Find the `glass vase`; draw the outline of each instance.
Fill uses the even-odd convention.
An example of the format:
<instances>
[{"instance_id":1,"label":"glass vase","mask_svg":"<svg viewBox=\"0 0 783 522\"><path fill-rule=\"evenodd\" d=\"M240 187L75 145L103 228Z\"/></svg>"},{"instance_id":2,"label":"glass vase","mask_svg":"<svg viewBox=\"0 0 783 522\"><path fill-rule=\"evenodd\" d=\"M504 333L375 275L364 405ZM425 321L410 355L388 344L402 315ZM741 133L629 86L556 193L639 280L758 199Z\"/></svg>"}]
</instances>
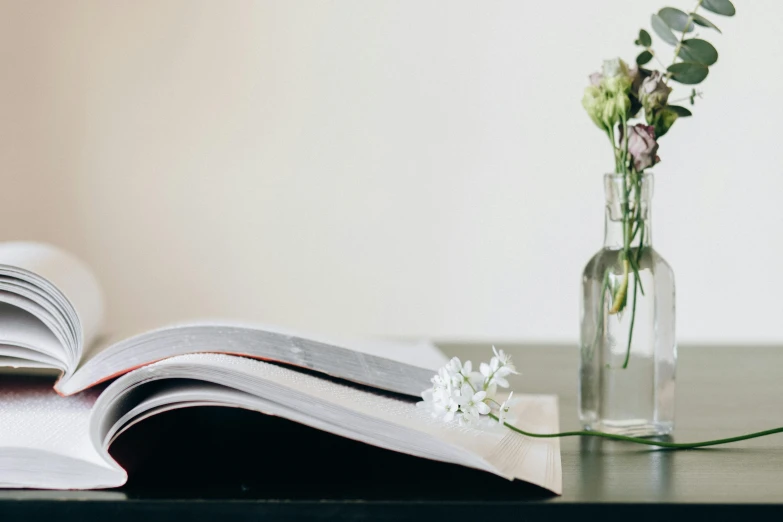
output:
<instances>
[{"instance_id":1,"label":"glass vase","mask_svg":"<svg viewBox=\"0 0 783 522\"><path fill-rule=\"evenodd\" d=\"M674 427L675 370L677 353L675 335L675 289L673 273L669 265L653 248L650 218L653 174L633 174L607 174L604 178L606 205L604 246L587 264L582 276L581 347L579 409L580 419L585 429L635 436L655 436L669 434Z\"/></svg>"}]
</instances>

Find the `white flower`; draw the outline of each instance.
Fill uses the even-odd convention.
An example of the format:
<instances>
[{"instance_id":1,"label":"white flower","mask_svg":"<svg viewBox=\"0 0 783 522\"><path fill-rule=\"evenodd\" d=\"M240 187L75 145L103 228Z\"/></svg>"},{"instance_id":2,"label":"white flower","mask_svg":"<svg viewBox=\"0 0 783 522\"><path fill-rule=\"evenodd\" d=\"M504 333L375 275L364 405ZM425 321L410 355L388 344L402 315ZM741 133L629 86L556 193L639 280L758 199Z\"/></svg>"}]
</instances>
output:
<instances>
[{"instance_id":1,"label":"white flower","mask_svg":"<svg viewBox=\"0 0 783 522\"><path fill-rule=\"evenodd\" d=\"M455 356L431 378L432 387L422 393L422 401L416 405L428 409L434 418L440 417L446 422L458 421L461 426L475 426L480 424L482 417L490 414L493 410L489 403L497 404L493 397L498 386L509 387L506 376L517 373L509 355L493 347L494 356L489 363L481 363L480 372L472 372L473 366L469 360L464 363ZM498 417L506 419L510 395L508 400L502 404ZM492 420L485 417L485 424L495 424Z\"/></svg>"},{"instance_id":2,"label":"white flower","mask_svg":"<svg viewBox=\"0 0 783 522\"><path fill-rule=\"evenodd\" d=\"M486 415L490 412L490 408L484 401L487 395L486 391L477 391L476 393L470 385L466 384L461 388L459 395L452 397L457 404L461 413L460 420L461 424L471 424L479 420L480 415Z\"/></svg>"},{"instance_id":3,"label":"white flower","mask_svg":"<svg viewBox=\"0 0 783 522\"><path fill-rule=\"evenodd\" d=\"M446 369L453 374L468 374L472 369L472 362L468 361L463 365L458 357L454 357L446 364Z\"/></svg>"},{"instance_id":4,"label":"white flower","mask_svg":"<svg viewBox=\"0 0 783 522\"><path fill-rule=\"evenodd\" d=\"M498 424L503 425L506 421L507 415L509 410L509 406L513 395L513 390L507 398L501 405L498 412L497 416Z\"/></svg>"},{"instance_id":5,"label":"white flower","mask_svg":"<svg viewBox=\"0 0 783 522\"><path fill-rule=\"evenodd\" d=\"M516 368L511 360L511 357L502 350L497 350L493 345L493 351L495 355L491 360L489 364L485 363L481 363L480 368L480 372L484 378L484 388L489 389L496 385L504 388L508 388L509 384L506 377L511 374L517 374Z\"/></svg>"},{"instance_id":6,"label":"white flower","mask_svg":"<svg viewBox=\"0 0 783 522\"><path fill-rule=\"evenodd\" d=\"M499 350L498 351L494 345L492 348L495 355L494 359L498 359L498 363L502 368L506 375L511 374L519 374L516 370L515 366L512 361L511 356L506 354L502 349Z\"/></svg>"},{"instance_id":7,"label":"white flower","mask_svg":"<svg viewBox=\"0 0 783 522\"><path fill-rule=\"evenodd\" d=\"M481 376L477 372L473 372L472 361L466 361L463 365L458 357L453 357L444 368L452 377L455 386L460 386L465 382L477 383L481 381Z\"/></svg>"}]
</instances>

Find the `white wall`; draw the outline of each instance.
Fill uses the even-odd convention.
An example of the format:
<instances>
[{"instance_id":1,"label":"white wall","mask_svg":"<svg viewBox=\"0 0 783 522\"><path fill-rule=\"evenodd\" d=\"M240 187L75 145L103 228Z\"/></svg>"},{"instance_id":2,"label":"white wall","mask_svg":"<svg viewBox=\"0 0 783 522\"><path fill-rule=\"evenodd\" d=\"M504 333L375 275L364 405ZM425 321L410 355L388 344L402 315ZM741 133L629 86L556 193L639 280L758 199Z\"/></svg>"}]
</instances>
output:
<instances>
[{"instance_id":1,"label":"white wall","mask_svg":"<svg viewBox=\"0 0 783 522\"><path fill-rule=\"evenodd\" d=\"M577 339L579 275L602 239L601 174L610 168L610 151L579 105L586 78L608 56L635 57L632 41L661 0L541 1L138 1L24 2L0 1L0 239L37 238L62 244L89 261L105 283L111 324L116 330L150 326L197 315L222 315L329 332L567 341ZM709 36L722 54L691 120L678 123L661 145L654 213L655 244L674 267L678 280L678 325L681 341L783 341L782 313L783 194L781 1L739 1L736 19L715 18L726 34ZM672 1L684 9L694 2Z\"/></svg>"}]
</instances>

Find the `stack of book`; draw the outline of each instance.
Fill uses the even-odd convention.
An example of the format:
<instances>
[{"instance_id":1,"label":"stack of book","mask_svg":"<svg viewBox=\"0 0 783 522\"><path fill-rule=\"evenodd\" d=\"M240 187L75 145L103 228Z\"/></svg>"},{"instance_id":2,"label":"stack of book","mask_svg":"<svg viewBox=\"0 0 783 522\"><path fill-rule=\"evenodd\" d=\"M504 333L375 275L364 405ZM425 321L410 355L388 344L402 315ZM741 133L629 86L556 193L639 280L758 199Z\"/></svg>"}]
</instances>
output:
<instances>
[{"instance_id":1,"label":"stack of book","mask_svg":"<svg viewBox=\"0 0 783 522\"><path fill-rule=\"evenodd\" d=\"M525 480L560 494L562 485L558 439L529 439L507 429L464 428L432 417L415 403L445 358L430 342L404 343L387 341L343 342L302 335L272 327L215 322L193 322L166 327L117 340L106 339L103 330L104 307L99 284L90 270L75 257L51 245L28 242L0 243L0 401L0 488L90 489L120 487L128 476L108 452L113 441L131 426L151 416L177 408L208 406L238 407L280 417L367 444L423 458L479 469L510 479ZM551 433L558 429L557 398L553 396L523 396L511 406L519 427ZM16 374L55 371L60 375L52 389L53 380L12 377Z\"/></svg>"}]
</instances>

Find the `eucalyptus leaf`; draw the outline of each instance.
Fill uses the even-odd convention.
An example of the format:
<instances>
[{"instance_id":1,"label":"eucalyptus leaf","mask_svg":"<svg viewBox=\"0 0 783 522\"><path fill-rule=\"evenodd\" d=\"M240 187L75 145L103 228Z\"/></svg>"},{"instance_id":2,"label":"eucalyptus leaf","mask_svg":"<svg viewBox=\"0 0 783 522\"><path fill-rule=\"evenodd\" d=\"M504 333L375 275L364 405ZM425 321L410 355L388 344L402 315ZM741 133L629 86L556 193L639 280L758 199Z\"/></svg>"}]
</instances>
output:
<instances>
[{"instance_id":1,"label":"eucalyptus leaf","mask_svg":"<svg viewBox=\"0 0 783 522\"><path fill-rule=\"evenodd\" d=\"M709 42L699 39L689 39L683 41L678 56L687 62L694 62L703 64L709 66L714 64L718 59L718 52Z\"/></svg>"},{"instance_id":2,"label":"eucalyptus leaf","mask_svg":"<svg viewBox=\"0 0 783 522\"><path fill-rule=\"evenodd\" d=\"M656 34L663 40L671 45L677 45L678 41L677 37L674 34L664 20L657 14L653 14L651 18L651 25Z\"/></svg>"},{"instance_id":3,"label":"eucalyptus leaf","mask_svg":"<svg viewBox=\"0 0 783 522\"><path fill-rule=\"evenodd\" d=\"M688 109L684 107L675 105L670 105L665 107L678 115L678 117L687 117L692 116L692 112Z\"/></svg>"},{"instance_id":4,"label":"eucalyptus leaf","mask_svg":"<svg viewBox=\"0 0 783 522\"><path fill-rule=\"evenodd\" d=\"M641 45L645 47L650 47L652 44L652 40L650 35L646 30L642 29L641 29L639 33L639 37L638 40L640 44Z\"/></svg>"},{"instance_id":5,"label":"eucalyptus leaf","mask_svg":"<svg viewBox=\"0 0 783 522\"><path fill-rule=\"evenodd\" d=\"M646 64L652 60L653 56L651 52L645 50L636 57L636 61L637 65L641 66Z\"/></svg>"},{"instance_id":6,"label":"eucalyptus leaf","mask_svg":"<svg viewBox=\"0 0 783 522\"><path fill-rule=\"evenodd\" d=\"M736 10L734 6L730 0L703 0L701 6L710 11L720 15L729 16L734 16Z\"/></svg>"},{"instance_id":7,"label":"eucalyptus leaf","mask_svg":"<svg viewBox=\"0 0 783 522\"><path fill-rule=\"evenodd\" d=\"M692 19L693 17L693 22L703 27L711 28L715 30L719 33L723 33L720 29L708 19L696 13L691 13Z\"/></svg>"},{"instance_id":8,"label":"eucalyptus leaf","mask_svg":"<svg viewBox=\"0 0 783 522\"><path fill-rule=\"evenodd\" d=\"M668 72L672 74L672 78L676 81L683 84L690 85L697 84L703 81L707 77L709 70L707 66L700 63L686 62L679 62L668 67Z\"/></svg>"},{"instance_id":9,"label":"eucalyptus leaf","mask_svg":"<svg viewBox=\"0 0 783 522\"><path fill-rule=\"evenodd\" d=\"M665 7L658 12L658 14L671 29L682 32L690 32L694 30L694 24L689 19L689 15L678 9L669 7Z\"/></svg>"}]
</instances>

